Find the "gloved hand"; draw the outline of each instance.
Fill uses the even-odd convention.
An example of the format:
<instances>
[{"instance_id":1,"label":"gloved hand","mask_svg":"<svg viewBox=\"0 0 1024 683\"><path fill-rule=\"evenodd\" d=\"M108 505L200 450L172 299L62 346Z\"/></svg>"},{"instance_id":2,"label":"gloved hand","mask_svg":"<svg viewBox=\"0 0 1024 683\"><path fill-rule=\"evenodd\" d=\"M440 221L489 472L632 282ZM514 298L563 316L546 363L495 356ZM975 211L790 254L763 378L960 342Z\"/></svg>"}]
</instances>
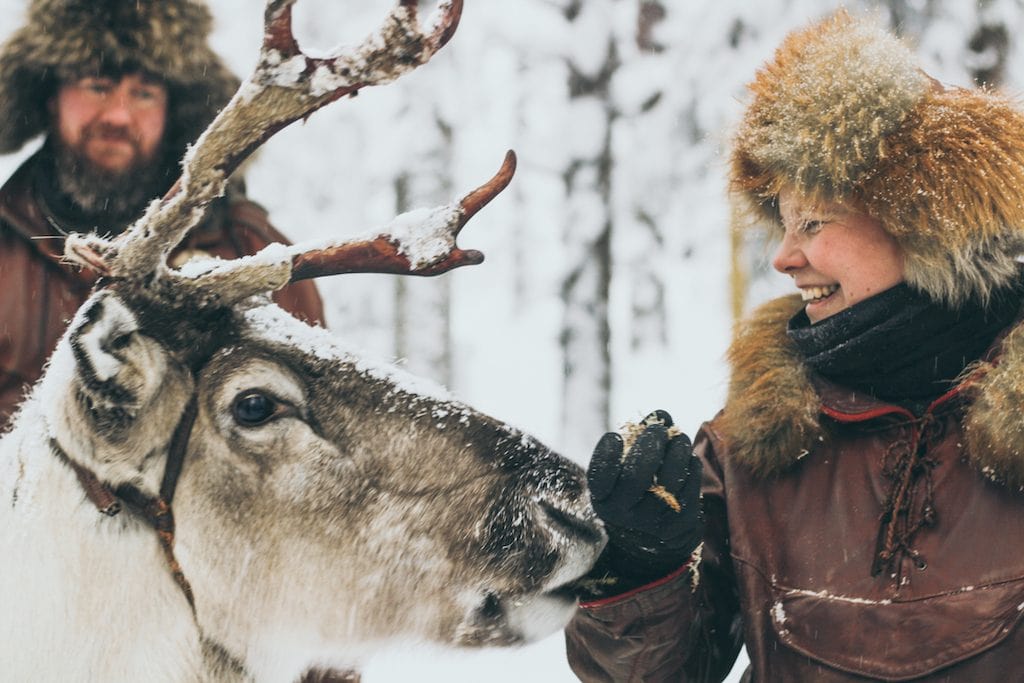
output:
<instances>
[{"instance_id":1,"label":"gloved hand","mask_svg":"<svg viewBox=\"0 0 1024 683\"><path fill-rule=\"evenodd\" d=\"M638 586L664 576L683 565L703 539L703 524L700 500L702 462L692 454L690 439L685 434L669 435L672 420L667 412L658 410L652 413L641 423L642 431L623 458L624 439L617 433L607 432L595 447L587 473L592 502L595 510L604 523L610 540L601 561L628 584Z\"/></svg>"}]
</instances>

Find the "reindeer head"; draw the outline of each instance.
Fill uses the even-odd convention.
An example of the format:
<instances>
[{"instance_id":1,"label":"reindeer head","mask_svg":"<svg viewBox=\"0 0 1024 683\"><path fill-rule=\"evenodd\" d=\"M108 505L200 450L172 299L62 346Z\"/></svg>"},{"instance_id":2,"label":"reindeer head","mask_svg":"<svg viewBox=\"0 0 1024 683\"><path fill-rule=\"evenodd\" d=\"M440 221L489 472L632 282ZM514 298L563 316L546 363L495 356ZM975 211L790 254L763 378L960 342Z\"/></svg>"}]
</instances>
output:
<instances>
[{"instance_id":1,"label":"reindeer head","mask_svg":"<svg viewBox=\"0 0 1024 683\"><path fill-rule=\"evenodd\" d=\"M127 231L111 241L80 235L67 239L66 257L103 274L99 288L81 308L55 354L41 386L53 448L110 495L154 503L171 566L193 592L196 621L210 648L245 670L292 672L312 662L353 662L374 642L406 635L462 645L503 645L529 641L563 626L576 604L568 585L590 568L605 539L590 507L581 470L530 437L455 401L434 386L350 353L324 329L308 327L271 304L265 294L297 279L357 271L431 275L483 260L479 252L459 250L454 241L467 220L508 184L515 166L512 153L494 179L450 206L407 214L366 238L291 247L274 245L252 257L168 267L167 256L222 190L232 169L277 129L348 93L391 79L425 61L453 35L462 0L445 2L433 27L423 33L415 19L415 0L402 0L376 37L325 60L302 55L290 32L291 0L270 0L259 67L186 157L182 180Z\"/></svg>"}]
</instances>

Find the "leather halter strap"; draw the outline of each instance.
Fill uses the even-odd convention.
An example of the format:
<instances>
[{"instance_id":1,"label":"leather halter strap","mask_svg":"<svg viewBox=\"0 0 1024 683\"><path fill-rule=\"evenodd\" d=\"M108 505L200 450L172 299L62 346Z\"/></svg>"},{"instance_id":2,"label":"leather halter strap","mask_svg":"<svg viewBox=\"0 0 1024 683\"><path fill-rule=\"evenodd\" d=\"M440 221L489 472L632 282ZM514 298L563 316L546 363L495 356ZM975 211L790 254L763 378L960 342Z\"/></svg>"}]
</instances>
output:
<instances>
[{"instance_id":1,"label":"leather halter strap","mask_svg":"<svg viewBox=\"0 0 1024 683\"><path fill-rule=\"evenodd\" d=\"M171 504L183 464L190 436L198 410L196 397L193 395L181 417L170 442L166 464L159 495L155 497L149 496L130 484L123 484L114 489L102 481L90 470L70 458L55 439L50 440L51 448L55 455L73 470L87 497L96 507L101 514L112 516L119 514L125 504L155 530L172 576L184 594L193 612L195 608L193 592L173 552L175 527Z\"/></svg>"},{"instance_id":2,"label":"leather halter strap","mask_svg":"<svg viewBox=\"0 0 1024 683\"><path fill-rule=\"evenodd\" d=\"M167 461L165 465L165 470L160 490L160 498L165 501L168 506L172 503L177 484L183 465L192 429L198 410L197 398L193 394L181 417L170 442Z\"/></svg>"}]
</instances>

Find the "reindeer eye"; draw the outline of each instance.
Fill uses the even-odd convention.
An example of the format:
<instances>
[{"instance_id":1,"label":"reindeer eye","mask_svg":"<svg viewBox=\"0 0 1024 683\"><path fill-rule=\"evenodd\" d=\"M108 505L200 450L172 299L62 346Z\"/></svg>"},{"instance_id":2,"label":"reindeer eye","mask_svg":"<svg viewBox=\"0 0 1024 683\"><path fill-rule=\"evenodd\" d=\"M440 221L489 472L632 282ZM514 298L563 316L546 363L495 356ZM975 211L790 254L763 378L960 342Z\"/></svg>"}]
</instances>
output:
<instances>
[{"instance_id":1,"label":"reindeer eye","mask_svg":"<svg viewBox=\"0 0 1024 683\"><path fill-rule=\"evenodd\" d=\"M272 398L261 392L253 390L243 393L236 397L232 409L235 420L242 426L256 426L265 422L275 414L276 404Z\"/></svg>"}]
</instances>

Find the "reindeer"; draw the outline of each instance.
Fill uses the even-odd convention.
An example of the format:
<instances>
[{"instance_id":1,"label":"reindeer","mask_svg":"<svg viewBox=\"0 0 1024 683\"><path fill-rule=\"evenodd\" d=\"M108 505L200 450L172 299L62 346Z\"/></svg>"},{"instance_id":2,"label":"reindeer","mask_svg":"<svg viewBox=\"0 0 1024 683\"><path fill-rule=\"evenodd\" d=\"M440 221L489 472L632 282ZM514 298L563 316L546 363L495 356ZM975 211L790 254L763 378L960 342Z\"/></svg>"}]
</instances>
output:
<instances>
[{"instance_id":1,"label":"reindeer","mask_svg":"<svg viewBox=\"0 0 1024 683\"><path fill-rule=\"evenodd\" d=\"M531 641L561 628L576 607L571 584L591 567L606 538L590 507L582 471L529 436L454 400L439 388L351 353L325 330L306 326L272 304L266 294L294 280L355 271L433 275L482 260L482 254L454 243L465 222L508 184L515 166L511 153L494 179L449 206L408 214L364 238L292 247L273 245L253 257L168 266L169 253L221 192L231 172L276 130L364 87L387 82L425 62L453 35L461 12L461 0L443 2L426 30L416 20L416 0L402 0L364 44L319 59L302 54L291 32L291 0L269 0L265 15L265 36L256 70L186 156L180 181L116 239L76 234L65 241L67 259L101 273L96 289L80 308L0 445L0 678L6 681L294 681L311 667L350 667L393 638L415 638L459 646L505 646Z\"/></svg>"}]
</instances>

